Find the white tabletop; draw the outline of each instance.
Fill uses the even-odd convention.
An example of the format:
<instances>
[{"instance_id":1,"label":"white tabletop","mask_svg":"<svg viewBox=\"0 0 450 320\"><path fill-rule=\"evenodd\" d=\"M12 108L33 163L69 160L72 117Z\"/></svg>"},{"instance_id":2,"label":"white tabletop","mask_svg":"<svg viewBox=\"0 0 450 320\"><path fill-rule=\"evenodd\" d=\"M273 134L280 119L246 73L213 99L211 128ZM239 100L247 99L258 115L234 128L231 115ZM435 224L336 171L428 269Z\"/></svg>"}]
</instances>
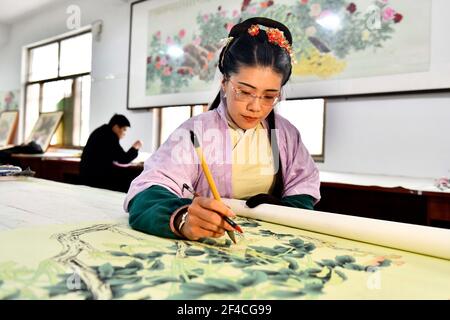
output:
<instances>
[{"instance_id":1,"label":"white tabletop","mask_svg":"<svg viewBox=\"0 0 450 320\"><path fill-rule=\"evenodd\" d=\"M0 179L0 231L36 225L62 224L92 221L119 220L127 221L129 215L122 210L124 197L124 193L76 185L66 184L47 180L32 178L14 178L6 177Z\"/></svg>"}]
</instances>

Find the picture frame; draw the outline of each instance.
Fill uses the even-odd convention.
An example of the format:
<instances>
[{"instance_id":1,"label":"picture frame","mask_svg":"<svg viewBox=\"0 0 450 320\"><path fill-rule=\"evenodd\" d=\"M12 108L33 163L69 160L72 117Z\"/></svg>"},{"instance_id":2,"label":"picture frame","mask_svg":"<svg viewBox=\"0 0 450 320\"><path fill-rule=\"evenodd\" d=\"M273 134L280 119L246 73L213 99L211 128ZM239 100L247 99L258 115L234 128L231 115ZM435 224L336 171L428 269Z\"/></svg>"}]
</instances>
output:
<instances>
[{"instance_id":1,"label":"picture frame","mask_svg":"<svg viewBox=\"0 0 450 320\"><path fill-rule=\"evenodd\" d=\"M5 91L0 91L0 112L5 111L14 111L19 109L19 104L20 90L9 90Z\"/></svg>"},{"instance_id":2,"label":"picture frame","mask_svg":"<svg viewBox=\"0 0 450 320\"><path fill-rule=\"evenodd\" d=\"M284 96L289 99L341 97L450 90L450 42L441 40L447 38L446 31L450 29L450 21L444 14L450 11L450 2L443 0L423 0L412 5L406 1L398 0L383 1L379 0L330 1L326 0L309 1L287 0L266 1L260 0L248 1L230 0L225 3L220 0L144 0L131 3L127 108L132 109L203 104L212 102L219 89L221 76L217 68L218 55L232 26L242 20L255 16L264 16L284 23L291 31L293 38L293 55L296 61L293 65L291 78L284 88Z\"/></svg>"},{"instance_id":3,"label":"picture frame","mask_svg":"<svg viewBox=\"0 0 450 320\"><path fill-rule=\"evenodd\" d=\"M18 120L18 111L4 111L0 113L0 147L4 147L13 143L13 140L14 134L17 128Z\"/></svg>"},{"instance_id":4,"label":"picture frame","mask_svg":"<svg viewBox=\"0 0 450 320\"><path fill-rule=\"evenodd\" d=\"M48 148L52 138L56 130L62 119L63 115L63 111L56 111L54 112L40 113L39 117L32 130L29 136L25 142L28 143L32 141L36 142L40 146L45 153Z\"/></svg>"}]
</instances>

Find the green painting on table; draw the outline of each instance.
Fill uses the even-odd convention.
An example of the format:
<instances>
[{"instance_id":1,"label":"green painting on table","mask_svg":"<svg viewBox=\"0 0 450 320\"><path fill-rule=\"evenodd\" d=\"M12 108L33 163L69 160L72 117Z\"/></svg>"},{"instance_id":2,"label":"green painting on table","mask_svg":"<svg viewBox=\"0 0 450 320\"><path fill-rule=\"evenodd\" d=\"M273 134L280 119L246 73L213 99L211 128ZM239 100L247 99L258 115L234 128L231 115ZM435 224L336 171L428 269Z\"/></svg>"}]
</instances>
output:
<instances>
[{"instance_id":1,"label":"green painting on table","mask_svg":"<svg viewBox=\"0 0 450 320\"><path fill-rule=\"evenodd\" d=\"M416 298L449 298L450 284L448 277L449 261L333 237L264 222L239 217L238 222L244 230L246 237L239 237L236 245L226 238L216 239L204 239L199 242L165 239L137 232L124 225L112 222L84 224L74 226L58 225L28 229L19 229L0 233L0 299L328 299L353 298L357 299ZM424 292L423 287L434 287Z\"/></svg>"}]
</instances>

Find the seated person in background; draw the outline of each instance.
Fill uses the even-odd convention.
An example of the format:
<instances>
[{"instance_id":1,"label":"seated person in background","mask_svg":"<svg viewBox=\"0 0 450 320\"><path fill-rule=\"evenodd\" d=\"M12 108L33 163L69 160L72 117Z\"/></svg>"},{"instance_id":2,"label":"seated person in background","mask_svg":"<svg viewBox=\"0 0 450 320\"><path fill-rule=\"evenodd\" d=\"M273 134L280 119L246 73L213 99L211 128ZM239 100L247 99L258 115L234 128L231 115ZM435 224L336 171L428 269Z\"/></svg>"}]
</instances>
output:
<instances>
[{"instance_id":1,"label":"seated person in background","mask_svg":"<svg viewBox=\"0 0 450 320\"><path fill-rule=\"evenodd\" d=\"M80 167L80 173L81 183L94 187L109 189L114 190L119 190L118 186L112 174L114 161L123 164L129 163L138 156L138 151L142 145L141 141L137 140L127 152L124 151L119 142L125 135L130 123L128 119L123 115L115 114L108 123L101 126L92 132L82 153Z\"/></svg>"}]
</instances>

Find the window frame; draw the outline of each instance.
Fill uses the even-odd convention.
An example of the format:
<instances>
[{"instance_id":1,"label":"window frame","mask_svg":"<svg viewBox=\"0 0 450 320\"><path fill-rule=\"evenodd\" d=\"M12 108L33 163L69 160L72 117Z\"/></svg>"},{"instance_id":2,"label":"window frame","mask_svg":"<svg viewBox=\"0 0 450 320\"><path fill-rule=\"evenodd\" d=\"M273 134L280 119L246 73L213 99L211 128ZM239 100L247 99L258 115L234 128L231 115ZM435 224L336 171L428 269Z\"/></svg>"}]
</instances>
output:
<instances>
[{"instance_id":1,"label":"window frame","mask_svg":"<svg viewBox=\"0 0 450 320\"><path fill-rule=\"evenodd\" d=\"M61 42L73 38L86 34L91 33L93 40L94 35L92 26L87 26L61 35L40 41L23 47L22 52L22 60L23 70L22 75L23 91L21 119L20 118L22 140L27 139L25 135L26 131L26 121L27 105L28 87L34 85L39 85L39 103L38 110L39 114L42 113L43 99L43 92L44 84L59 81L72 80L72 86L71 90L73 99L75 93L82 88L77 84L79 80L86 76L92 77L92 67L89 72L85 72L67 75L68 76L60 76L61 52ZM31 59L31 51L34 49L50 45L56 43L58 44L58 62L57 77L31 81L29 80L32 66ZM60 145L49 145L52 147L78 149L82 149L83 146L73 145L73 141L69 142L65 142Z\"/></svg>"}]
</instances>

